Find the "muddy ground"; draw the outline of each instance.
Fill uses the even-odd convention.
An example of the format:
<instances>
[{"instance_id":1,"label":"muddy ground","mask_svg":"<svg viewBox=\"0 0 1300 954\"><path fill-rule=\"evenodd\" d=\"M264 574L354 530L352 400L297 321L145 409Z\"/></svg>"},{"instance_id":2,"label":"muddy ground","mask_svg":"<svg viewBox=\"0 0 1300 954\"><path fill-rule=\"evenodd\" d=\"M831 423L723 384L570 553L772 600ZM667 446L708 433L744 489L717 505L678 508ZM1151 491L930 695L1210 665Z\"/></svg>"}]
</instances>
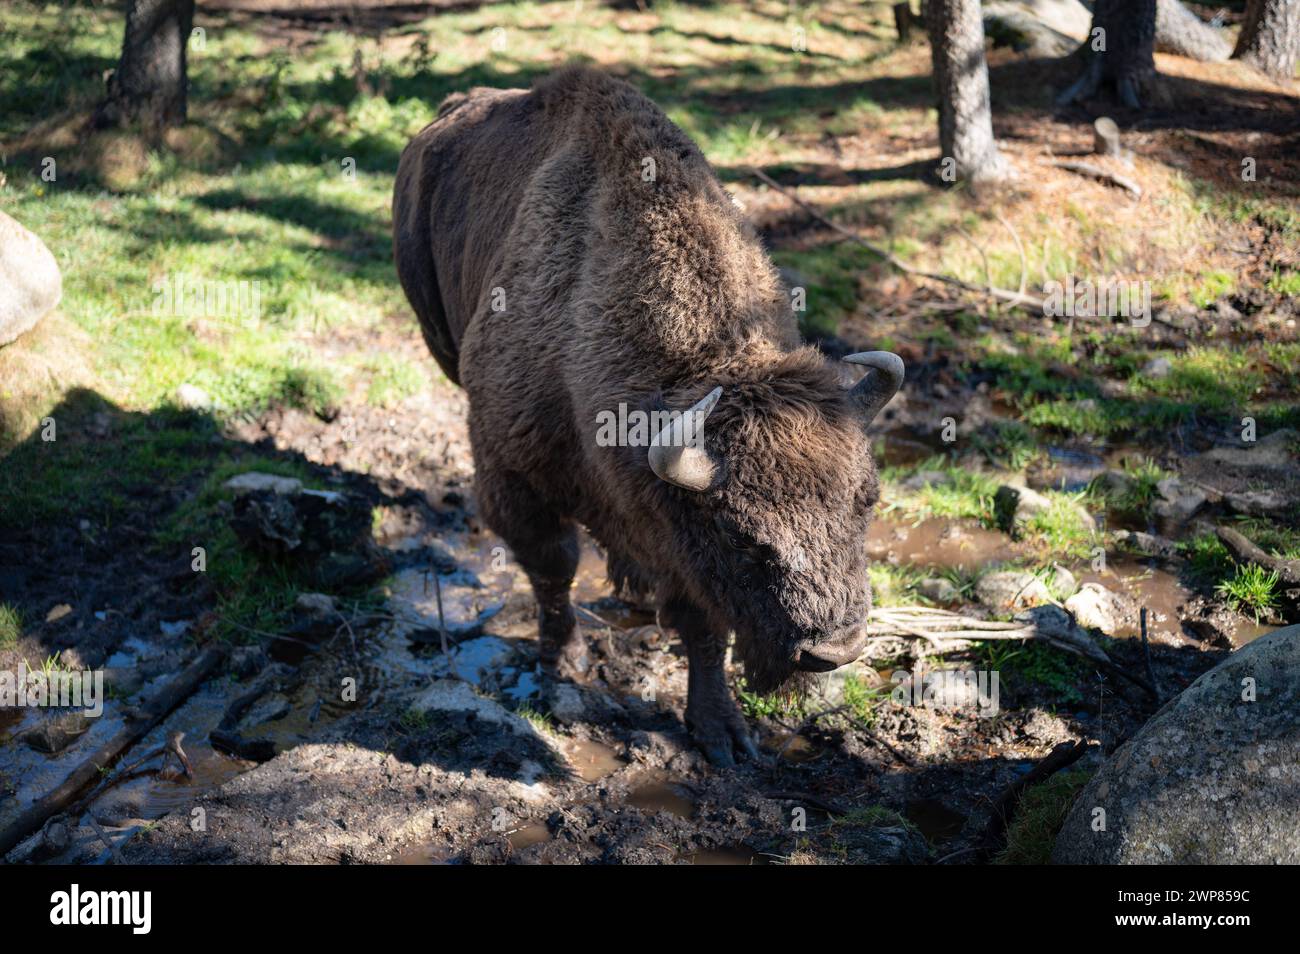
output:
<instances>
[{"instance_id":1,"label":"muddy ground","mask_svg":"<svg viewBox=\"0 0 1300 954\"><path fill-rule=\"evenodd\" d=\"M188 419L215 455L233 456L242 472L293 459L329 487L374 508L374 537L385 575L377 591L343 588L323 623L301 608L289 634L238 631L226 668L131 751L136 756L182 730L194 777L187 779L172 765L112 787L88 808L104 834L73 820L70 843L30 838L9 860L106 861L112 848L127 862L633 862L684 863L843 862L956 863L989 860L980 840L990 802L1064 740L1096 740L1086 768L1146 721L1157 701L1114 677L1067 660L1074 685L1006 677L997 715L889 704L874 706L868 719L846 702L844 670L827 681L819 696L787 710L751 701L748 710L767 757L764 763L717 771L692 747L682 723L687 667L679 640L609 591L599 551L588 542L576 591L596 663L590 681L540 695L533 604L521 574L475 515L463 396L445 382L388 410L351 403L323 417L282 407L219 431L199 414ZM214 622L209 589L186 558L141 545L161 511L193 498L196 486L158 487L114 526L37 524L0 543L5 586L42 618L10 657L57 653L67 668L107 668L114 689L105 715L58 754L41 753L17 740L38 716L6 717L0 754L0 824L52 786L176 672ZM1098 578L1151 609L1151 671L1166 696L1186 685L1237 642L1263 631L1180 583L1176 564L1131 555ZM880 562L968 568L1013 558L1023 543L965 520L908 520L894 514L878 521L868 545ZM885 462L928 440L921 425L948 401L980 402L979 384L939 399L925 392L923 372L895 408L882 446ZM232 702L255 684L267 690L239 722L242 738L263 744L257 761L233 757L210 739ZM854 666L855 689L888 688L891 669L913 665L906 653ZM1141 642L1121 635L1105 646L1120 667L1145 668ZM79 425L109 433L131 417L106 406ZM414 334L393 331L387 346L419 354ZM452 642L442 653L438 599ZM340 692L348 679L357 681L354 700Z\"/></svg>"}]
</instances>

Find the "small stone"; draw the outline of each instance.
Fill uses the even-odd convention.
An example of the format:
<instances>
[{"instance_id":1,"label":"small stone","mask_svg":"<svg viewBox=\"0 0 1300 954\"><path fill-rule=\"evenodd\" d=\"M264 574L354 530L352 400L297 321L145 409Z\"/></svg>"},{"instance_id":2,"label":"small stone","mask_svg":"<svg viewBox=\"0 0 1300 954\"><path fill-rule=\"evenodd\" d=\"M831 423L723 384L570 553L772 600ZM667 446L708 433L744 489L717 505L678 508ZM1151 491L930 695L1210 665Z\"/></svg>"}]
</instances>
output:
<instances>
[{"instance_id":1,"label":"small stone","mask_svg":"<svg viewBox=\"0 0 1300 954\"><path fill-rule=\"evenodd\" d=\"M917 586L918 592L924 597L938 604L950 604L958 601L960 594L956 587L948 580L941 578L928 578L920 582Z\"/></svg>"},{"instance_id":2,"label":"small stone","mask_svg":"<svg viewBox=\"0 0 1300 954\"><path fill-rule=\"evenodd\" d=\"M1142 369L1141 374L1149 378L1160 379L1168 377L1172 371L1172 364L1168 358L1162 357L1157 357L1147 362Z\"/></svg>"},{"instance_id":3,"label":"small stone","mask_svg":"<svg viewBox=\"0 0 1300 954\"><path fill-rule=\"evenodd\" d=\"M302 483L299 479L258 472L248 472L231 478L223 484L223 489L228 490L241 495L266 490L283 495L296 495L302 491Z\"/></svg>"},{"instance_id":4,"label":"small stone","mask_svg":"<svg viewBox=\"0 0 1300 954\"><path fill-rule=\"evenodd\" d=\"M1050 601L1051 596L1044 582L1033 574L1023 571L999 571L985 575L976 583L975 594L979 602L994 609L1003 610Z\"/></svg>"},{"instance_id":5,"label":"small stone","mask_svg":"<svg viewBox=\"0 0 1300 954\"><path fill-rule=\"evenodd\" d=\"M1052 580L1049 585L1049 589L1058 600L1063 600L1071 596L1078 588L1078 583L1073 573L1066 568L1054 563Z\"/></svg>"},{"instance_id":6,"label":"small stone","mask_svg":"<svg viewBox=\"0 0 1300 954\"><path fill-rule=\"evenodd\" d=\"M1042 494L1028 488L1004 485L997 490L994 500L994 509L999 527L1006 533L1015 534L1034 515L1047 511L1052 505L1050 500Z\"/></svg>"},{"instance_id":7,"label":"small stone","mask_svg":"<svg viewBox=\"0 0 1300 954\"><path fill-rule=\"evenodd\" d=\"M947 473L941 471L923 470L908 477L900 484L903 489L914 492L929 487L942 487L950 485L953 481Z\"/></svg>"},{"instance_id":8,"label":"small stone","mask_svg":"<svg viewBox=\"0 0 1300 954\"><path fill-rule=\"evenodd\" d=\"M15 739L42 753L54 755L65 750L91 727L89 719L82 712L73 712L57 717L43 719L36 725L24 730L16 735Z\"/></svg>"},{"instance_id":9,"label":"small stone","mask_svg":"<svg viewBox=\"0 0 1300 954\"><path fill-rule=\"evenodd\" d=\"M1080 590L1064 602L1065 609L1072 614L1079 625L1086 628L1098 630L1108 635L1113 635L1121 628L1126 617L1130 615L1128 606L1121 597L1097 583L1085 583Z\"/></svg>"},{"instance_id":10,"label":"small stone","mask_svg":"<svg viewBox=\"0 0 1300 954\"><path fill-rule=\"evenodd\" d=\"M295 609L299 612L315 617L335 616L336 606L334 598L328 594L318 593L300 593L295 601Z\"/></svg>"},{"instance_id":11,"label":"small stone","mask_svg":"<svg viewBox=\"0 0 1300 954\"><path fill-rule=\"evenodd\" d=\"M46 617L46 622L49 623L55 622L71 614L73 610L71 604L60 604L52 608L48 613Z\"/></svg>"}]
</instances>

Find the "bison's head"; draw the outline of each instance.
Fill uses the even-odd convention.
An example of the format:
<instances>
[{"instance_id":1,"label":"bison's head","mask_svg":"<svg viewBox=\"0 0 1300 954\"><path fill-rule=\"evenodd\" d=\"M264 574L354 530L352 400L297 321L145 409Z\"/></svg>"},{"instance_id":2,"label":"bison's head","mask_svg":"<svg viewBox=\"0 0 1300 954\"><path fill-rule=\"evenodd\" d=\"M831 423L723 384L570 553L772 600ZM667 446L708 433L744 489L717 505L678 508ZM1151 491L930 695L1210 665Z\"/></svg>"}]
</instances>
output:
<instances>
[{"instance_id":1,"label":"bison's head","mask_svg":"<svg viewBox=\"0 0 1300 954\"><path fill-rule=\"evenodd\" d=\"M649 467L662 480L688 493L671 492L683 506L664 507L685 595L706 610L714 627L734 630L750 685L762 693L795 683L800 673L827 671L855 660L864 647L871 594L864 544L879 488L865 427L903 384L903 361L886 351L855 354L844 360L870 369L856 387L846 389L824 359L807 349L785 357L779 364L720 386L658 433L649 451Z\"/></svg>"}]
</instances>

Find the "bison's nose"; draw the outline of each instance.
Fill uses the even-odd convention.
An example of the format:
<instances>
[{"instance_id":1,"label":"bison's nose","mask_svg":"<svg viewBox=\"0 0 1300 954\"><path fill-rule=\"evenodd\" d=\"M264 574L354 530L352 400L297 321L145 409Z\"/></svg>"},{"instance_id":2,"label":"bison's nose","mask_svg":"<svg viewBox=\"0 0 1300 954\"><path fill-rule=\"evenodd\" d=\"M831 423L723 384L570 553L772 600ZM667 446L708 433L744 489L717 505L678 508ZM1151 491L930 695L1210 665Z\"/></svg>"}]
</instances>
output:
<instances>
[{"instance_id":1,"label":"bison's nose","mask_svg":"<svg viewBox=\"0 0 1300 954\"><path fill-rule=\"evenodd\" d=\"M864 625L837 634L825 640L816 641L806 640L798 644L795 654L795 664L800 670L812 672L827 672L852 662L858 658L865 647L870 634Z\"/></svg>"}]
</instances>

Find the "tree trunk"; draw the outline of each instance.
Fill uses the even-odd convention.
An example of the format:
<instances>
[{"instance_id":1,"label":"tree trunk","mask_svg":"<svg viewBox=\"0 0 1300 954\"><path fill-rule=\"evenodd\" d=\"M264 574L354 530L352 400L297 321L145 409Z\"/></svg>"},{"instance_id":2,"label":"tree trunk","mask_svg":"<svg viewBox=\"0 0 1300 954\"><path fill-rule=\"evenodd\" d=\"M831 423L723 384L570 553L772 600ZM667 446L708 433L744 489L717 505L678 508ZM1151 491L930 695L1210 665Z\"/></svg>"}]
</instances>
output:
<instances>
[{"instance_id":1,"label":"tree trunk","mask_svg":"<svg viewBox=\"0 0 1300 954\"><path fill-rule=\"evenodd\" d=\"M929 0L926 11L936 89L939 97L939 133L942 158L941 175L976 182L1002 179L1009 176L1010 168L998 150L992 131L989 81L985 56L983 23L979 0Z\"/></svg>"},{"instance_id":2,"label":"tree trunk","mask_svg":"<svg viewBox=\"0 0 1300 954\"><path fill-rule=\"evenodd\" d=\"M1092 29L1082 48L1086 58L1083 74L1057 98L1059 105L1091 99L1104 82L1113 83L1119 102L1131 108L1141 108L1141 94L1154 87L1155 77L1154 51L1157 0L1097 0L1094 7Z\"/></svg>"},{"instance_id":3,"label":"tree trunk","mask_svg":"<svg viewBox=\"0 0 1300 954\"><path fill-rule=\"evenodd\" d=\"M1300 0L1248 0L1245 18L1233 56L1254 66L1268 76L1280 79L1294 79L1296 62L1300 55Z\"/></svg>"},{"instance_id":4,"label":"tree trunk","mask_svg":"<svg viewBox=\"0 0 1300 954\"><path fill-rule=\"evenodd\" d=\"M96 118L98 125L140 124L154 129L184 123L187 111L187 84L186 53L193 20L194 0L130 0L127 12L122 54L117 70L110 80L107 99L100 105Z\"/></svg>"},{"instance_id":5,"label":"tree trunk","mask_svg":"<svg viewBox=\"0 0 1300 954\"><path fill-rule=\"evenodd\" d=\"M1156 20L1156 51L1183 56L1206 62L1220 62L1228 59L1232 51L1224 31L1208 25L1178 0L1158 0Z\"/></svg>"}]
</instances>

